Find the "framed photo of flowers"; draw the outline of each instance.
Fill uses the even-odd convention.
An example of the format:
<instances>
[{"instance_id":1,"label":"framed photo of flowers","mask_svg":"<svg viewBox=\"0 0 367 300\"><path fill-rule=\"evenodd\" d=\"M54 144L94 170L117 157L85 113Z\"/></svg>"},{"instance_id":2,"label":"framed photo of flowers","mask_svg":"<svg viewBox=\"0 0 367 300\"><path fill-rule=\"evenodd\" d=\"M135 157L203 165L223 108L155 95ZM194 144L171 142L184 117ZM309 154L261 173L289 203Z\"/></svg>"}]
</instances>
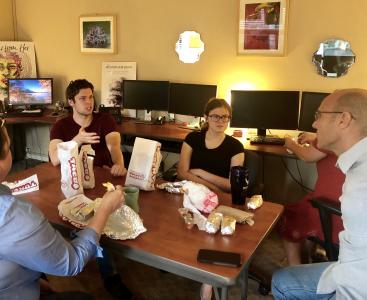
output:
<instances>
[{"instance_id":1,"label":"framed photo of flowers","mask_svg":"<svg viewBox=\"0 0 367 300\"><path fill-rule=\"evenodd\" d=\"M280 56L285 55L286 49L286 41L287 25L289 6L289 0L275 0L271 1L253 0L239 0L239 17L238 40L238 54L267 55L271 56L276 55Z\"/></svg>"},{"instance_id":2,"label":"framed photo of flowers","mask_svg":"<svg viewBox=\"0 0 367 300\"><path fill-rule=\"evenodd\" d=\"M115 16L80 16L80 44L81 52L88 53L114 53L116 46L115 38L116 34L115 29Z\"/></svg>"}]
</instances>

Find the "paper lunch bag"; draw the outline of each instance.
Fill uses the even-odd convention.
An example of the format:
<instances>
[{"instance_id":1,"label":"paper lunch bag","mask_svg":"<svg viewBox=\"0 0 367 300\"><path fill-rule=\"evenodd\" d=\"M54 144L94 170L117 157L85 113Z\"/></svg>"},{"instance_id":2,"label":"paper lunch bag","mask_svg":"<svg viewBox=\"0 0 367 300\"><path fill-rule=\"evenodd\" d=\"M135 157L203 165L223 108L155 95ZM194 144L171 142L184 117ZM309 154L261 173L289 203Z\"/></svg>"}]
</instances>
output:
<instances>
[{"instance_id":1,"label":"paper lunch bag","mask_svg":"<svg viewBox=\"0 0 367 300\"><path fill-rule=\"evenodd\" d=\"M132 154L126 178L125 185L128 186L134 186L147 191L155 189L154 185L156 177L161 161L162 157L160 152L161 144L159 142L152 140L137 137L135 140Z\"/></svg>"}]
</instances>

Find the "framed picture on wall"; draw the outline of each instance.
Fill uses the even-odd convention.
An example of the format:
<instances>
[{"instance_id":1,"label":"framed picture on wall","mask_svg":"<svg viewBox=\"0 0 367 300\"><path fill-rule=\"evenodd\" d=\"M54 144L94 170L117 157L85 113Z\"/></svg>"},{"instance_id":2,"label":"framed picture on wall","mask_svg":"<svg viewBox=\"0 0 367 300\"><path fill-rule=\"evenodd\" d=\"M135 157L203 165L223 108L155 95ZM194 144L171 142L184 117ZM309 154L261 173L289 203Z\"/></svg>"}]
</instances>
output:
<instances>
[{"instance_id":1,"label":"framed picture on wall","mask_svg":"<svg viewBox=\"0 0 367 300\"><path fill-rule=\"evenodd\" d=\"M238 39L238 54L267 55L271 56L276 55L280 56L285 55L286 47L286 42L287 24L289 5L289 0L275 0L271 2L270 1L252 0L239 0L239 16Z\"/></svg>"},{"instance_id":2,"label":"framed picture on wall","mask_svg":"<svg viewBox=\"0 0 367 300\"><path fill-rule=\"evenodd\" d=\"M115 30L115 16L80 16L80 42L81 52L88 53L115 53L115 49L116 45L115 38L116 35Z\"/></svg>"}]
</instances>

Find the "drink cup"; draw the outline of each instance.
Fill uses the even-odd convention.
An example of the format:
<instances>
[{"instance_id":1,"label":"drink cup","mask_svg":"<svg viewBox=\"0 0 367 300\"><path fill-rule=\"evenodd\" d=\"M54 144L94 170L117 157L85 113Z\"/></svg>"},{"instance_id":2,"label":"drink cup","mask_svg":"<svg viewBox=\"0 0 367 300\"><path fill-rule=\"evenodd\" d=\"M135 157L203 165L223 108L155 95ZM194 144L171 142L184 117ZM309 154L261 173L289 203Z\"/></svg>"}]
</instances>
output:
<instances>
[{"instance_id":1,"label":"drink cup","mask_svg":"<svg viewBox=\"0 0 367 300\"><path fill-rule=\"evenodd\" d=\"M230 173L231 192L232 196L232 204L237 205L245 205L247 186L248 188L248 171L245 167L239 166L235 166L231 168Z\"/></svg>"},{"instance_id":2,"label":"drink cup","mask_svg":"<svg viewBox=\"0 0 367 300\"><path fill-rule=\"evenodd\" d=\"M136 187L124 187L123 189L125 193L125 203L137 213L139 213L139 206L138 202L139 194L139 189Z\"/></svg>"}]
</instances>

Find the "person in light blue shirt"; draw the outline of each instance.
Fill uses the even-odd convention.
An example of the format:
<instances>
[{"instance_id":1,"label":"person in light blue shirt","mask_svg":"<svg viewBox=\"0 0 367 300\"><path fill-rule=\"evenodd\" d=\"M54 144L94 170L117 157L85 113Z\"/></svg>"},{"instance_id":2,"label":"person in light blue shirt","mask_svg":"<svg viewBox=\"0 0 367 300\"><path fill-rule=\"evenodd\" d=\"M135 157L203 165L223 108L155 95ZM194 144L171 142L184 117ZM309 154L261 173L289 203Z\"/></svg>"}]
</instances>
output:
<instances>
[{"instance_id":1,"label":"person in light blue shirt","mask_svg":"<svg viewBox=\"0 0 367 300\"><path fill-rule=\"evenodd\" d=\"M324 99L315 115L315 121L313 125L317 130L318 148L332 151L338 156L337 165L346 176L340 199L342 216L344 228L339 234L340 245L338 261L325 263L302 265L286 268L274 273L272 281L272 291L275 299L367 299L367 286L365 280L367 273L367 220L366 216L367 208L367 96L367 90L359 89L348 89L344 90L338 90Z\"/></svg>"},{"instance_id":2,"label":"person in light blue shirt","mask_svg":"<svg viewBox=\"0 0 367 300\"><path fill-rule=\"evenodd\" d=\"M105 194L101 206L84 230L79 231L76 238L70 242L66 241L50 224L39 210L30 202L14 197L6 186L0 184L0 299L7 299L36 300L40 299L40 275L44 273L61 276L72 276L81 272L88 261L93 257L101 255L101 248L99 244L99 238L109 216L113 212L124 203L124 196L121 188ZM4 180L11 167L12 161L10 149L10 141L2 118L0 125L0 183ZM63 298L56 299L91 299L80 294L68 294Z\"/></svg>"}]
</instances>

